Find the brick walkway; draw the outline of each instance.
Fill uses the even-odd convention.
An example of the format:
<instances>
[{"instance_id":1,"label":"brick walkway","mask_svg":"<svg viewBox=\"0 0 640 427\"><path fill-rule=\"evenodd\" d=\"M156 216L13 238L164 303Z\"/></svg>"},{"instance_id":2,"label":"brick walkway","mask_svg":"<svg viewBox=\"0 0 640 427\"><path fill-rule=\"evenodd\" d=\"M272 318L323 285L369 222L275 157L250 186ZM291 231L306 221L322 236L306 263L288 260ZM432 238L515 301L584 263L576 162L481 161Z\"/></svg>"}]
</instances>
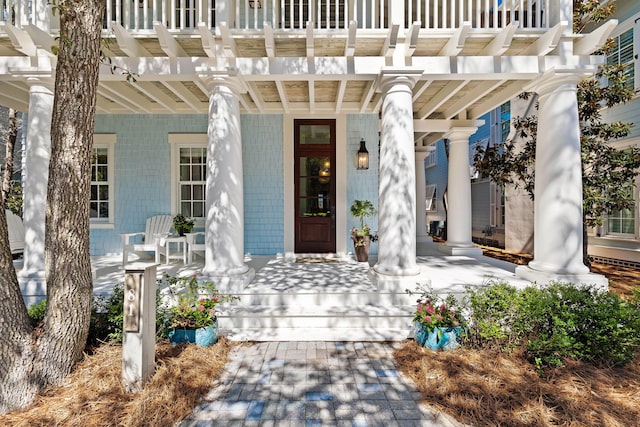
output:
<instances>
[{"instance_id":1,"label":"brick walkway","mask_svg":"<svg viewBox=\"0 0 640 427\"><path fill-rule=\"evenodd\" d=\"M439 426L453 427L461 425L419 403L420 395L409 379L404 378L393 364L393 347L401 344L369 342L264 342L256 344L236 347L232 352L224 373L191 416L182 423L182 427L219 426Z\"/></svg>"}]
</instances>

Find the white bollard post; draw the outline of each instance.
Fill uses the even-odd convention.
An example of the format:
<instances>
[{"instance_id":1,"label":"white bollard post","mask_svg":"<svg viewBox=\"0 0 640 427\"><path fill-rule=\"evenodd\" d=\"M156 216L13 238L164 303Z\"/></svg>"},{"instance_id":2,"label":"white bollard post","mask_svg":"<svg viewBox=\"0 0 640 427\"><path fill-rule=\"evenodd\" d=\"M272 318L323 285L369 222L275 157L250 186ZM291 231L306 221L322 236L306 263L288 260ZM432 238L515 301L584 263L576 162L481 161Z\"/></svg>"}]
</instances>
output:
<instances>
[{"instance_id":1,"label":"white bollard post","mask_svg":"<svg viewBox=\"0 0 640 427\"><path fill-rule=\"evenodd\" d=\"M123 315L123 349L122 376L127 392L135 392L140 390L145 382L151 377L155 369L156 303L156 276L157 264L129 264L125 270Z\"/></svg>"}]
</instances>

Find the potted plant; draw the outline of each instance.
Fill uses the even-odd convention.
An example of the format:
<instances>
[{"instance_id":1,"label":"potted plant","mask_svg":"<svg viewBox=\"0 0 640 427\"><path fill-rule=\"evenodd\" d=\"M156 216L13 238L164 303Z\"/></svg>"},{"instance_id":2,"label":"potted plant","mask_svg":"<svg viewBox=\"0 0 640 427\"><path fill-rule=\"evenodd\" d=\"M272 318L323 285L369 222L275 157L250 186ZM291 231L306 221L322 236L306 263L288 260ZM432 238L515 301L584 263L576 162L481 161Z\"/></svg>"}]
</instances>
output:
<instances>
[{"instance_id":1,"label":"potted plant","mask_svg":"<svg viewBox=\"0 0 640 427\"><path fill-rule=\"evenodd\" d=\"M184 236L185 233L189 233L193 230L194 226L194 220L186 217L182 214L178 214L173 217L173 223L175 231L181 236Z\"/></svg>"},{"instance_id":2,"label":"potted plant","mask_svg":"<svg viewBox=\"0 0 640 427\"><path fill-rule=\"evenodd\" d=\"M164 276L168 286L169 302L168 316L169 338L172 343L194 343L200 346L209 346L217 341L218 333L218 322L216 312L216 306L222 302L230 301L236 298L228 295L220 295L213 282L209 281L199 281L197 275L180 278L176 277Z\"/></svg>"},{"instance_id":3,"label":"potted plant","mask_svg":"<svg viewBox=\"0 0 640 427\"><path fill-rule=\"evenodd\" d=\"M354 227L351 229L350 236L354 243L356 258L359 262L364 262L368 261L370 242L376 240L378 236L371 235L371 230L369 226L364 223L364 218L373 216L377 213L371 201L367 200L354 200L350 208L350 211L352 215L360 220L360 228Z\"/></svg>"},{"instance_id":4,"label":"potted plant","mask_svg":"<svg viewBox=\"0 0 640 427\"><path fill-rule=\"evenodd\" d=\"M461 313L462 308L455 296L449 295L444 299L437 295L427 288L419 288L421 293L420 297L417 301L417 305L413 320L414 324L414 330L416 342L420 345L434 350L443 349L456 349L460 344L461 338L464 334L464 326L465 322ZM415 293L407 290L409 294Z\"/></svg>"}]
</instances>

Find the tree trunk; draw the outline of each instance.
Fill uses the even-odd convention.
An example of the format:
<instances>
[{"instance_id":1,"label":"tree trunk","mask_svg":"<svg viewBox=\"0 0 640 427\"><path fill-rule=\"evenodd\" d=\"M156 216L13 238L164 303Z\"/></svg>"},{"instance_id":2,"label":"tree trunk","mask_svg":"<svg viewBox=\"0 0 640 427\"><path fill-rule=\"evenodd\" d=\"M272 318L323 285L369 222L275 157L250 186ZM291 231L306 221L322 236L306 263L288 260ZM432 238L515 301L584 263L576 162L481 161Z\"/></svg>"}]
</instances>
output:
<instances>
[{"instance_id":1,"label":"tree trunk","mask_svg":"<svg viewBox=\"0 0 640 427\"><path fill-rule=\"evenodd\" d=\"M2 180L1 197L2 208L6 207L6 203L11 191L11 184L13 172L13 163L14 158L13 156L16 138L17 136L16 111L12 108L10 108L8 114L9 133L6 144L5 153L5 164L4 175Z\"/></svg>"},{"instance_id":2,"label":"tree trunk","mask_svg":"<svg viewBox=\"0 0 640 427\"><path fill-rule=\"evenodd\" d=\"M51 149L47 201L45 246L47 289L47 308L43 325L38 333L30 334L27 317L14 312L24 312L24 304L18 304L21 310L14 308L21 298L19 288L11 285L12 278L1 285L0 317L6 329L0 335L1 376L0 412L24 406L33 400L36 392L45 386L60 383L82 356L88 332L92 299L92 279L89 252L89 204L92 144L95 114L96 91L99 75L101 31L105 2L101 0L62 0L58 3L60 14L60 46L56 68L55 93L51 130ZM4 225L0 225L0 233L6 233L6 217ZM2 277L3 283L6 269L3 263ZM8 242L8 236L0 237Z\"/></svg>"}]
</instances>

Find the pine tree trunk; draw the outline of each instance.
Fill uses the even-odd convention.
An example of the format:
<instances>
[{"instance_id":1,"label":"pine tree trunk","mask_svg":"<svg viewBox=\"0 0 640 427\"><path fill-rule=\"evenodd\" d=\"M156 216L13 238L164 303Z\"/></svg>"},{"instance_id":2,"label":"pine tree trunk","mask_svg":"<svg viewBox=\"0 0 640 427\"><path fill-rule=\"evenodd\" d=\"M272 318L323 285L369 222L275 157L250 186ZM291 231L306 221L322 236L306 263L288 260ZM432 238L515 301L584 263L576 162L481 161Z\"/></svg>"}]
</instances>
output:
<instances>
[{"instance_id":1,"label":"pine tree trunk","mask_svg":"<svg viewBox=\"0 0 640 427\"><path fill-rule=\"evenodd\" d=\"M2 264L0 314L5 329L0 336L0 380L0 412L24 406L33 400L36 392L45 386L60 383L81 357L88 333L92 295L92 279L89 252L89 203L92 141L94 128L96 93L100 59L99 53L102 22L105 5L104 0L63 0L58 3L60 14L60 46L56 70L55 94L51 130L51 150L47 202L45 247L47 288L47 308L43 325L37 333L31 333L14 272L12 277L5 277L4 254L0 260ZM6 217L4 225L0 225L0 233L6 233ZM0 237L0 247L6 237Z\"/></svg>"}]
</instances>

